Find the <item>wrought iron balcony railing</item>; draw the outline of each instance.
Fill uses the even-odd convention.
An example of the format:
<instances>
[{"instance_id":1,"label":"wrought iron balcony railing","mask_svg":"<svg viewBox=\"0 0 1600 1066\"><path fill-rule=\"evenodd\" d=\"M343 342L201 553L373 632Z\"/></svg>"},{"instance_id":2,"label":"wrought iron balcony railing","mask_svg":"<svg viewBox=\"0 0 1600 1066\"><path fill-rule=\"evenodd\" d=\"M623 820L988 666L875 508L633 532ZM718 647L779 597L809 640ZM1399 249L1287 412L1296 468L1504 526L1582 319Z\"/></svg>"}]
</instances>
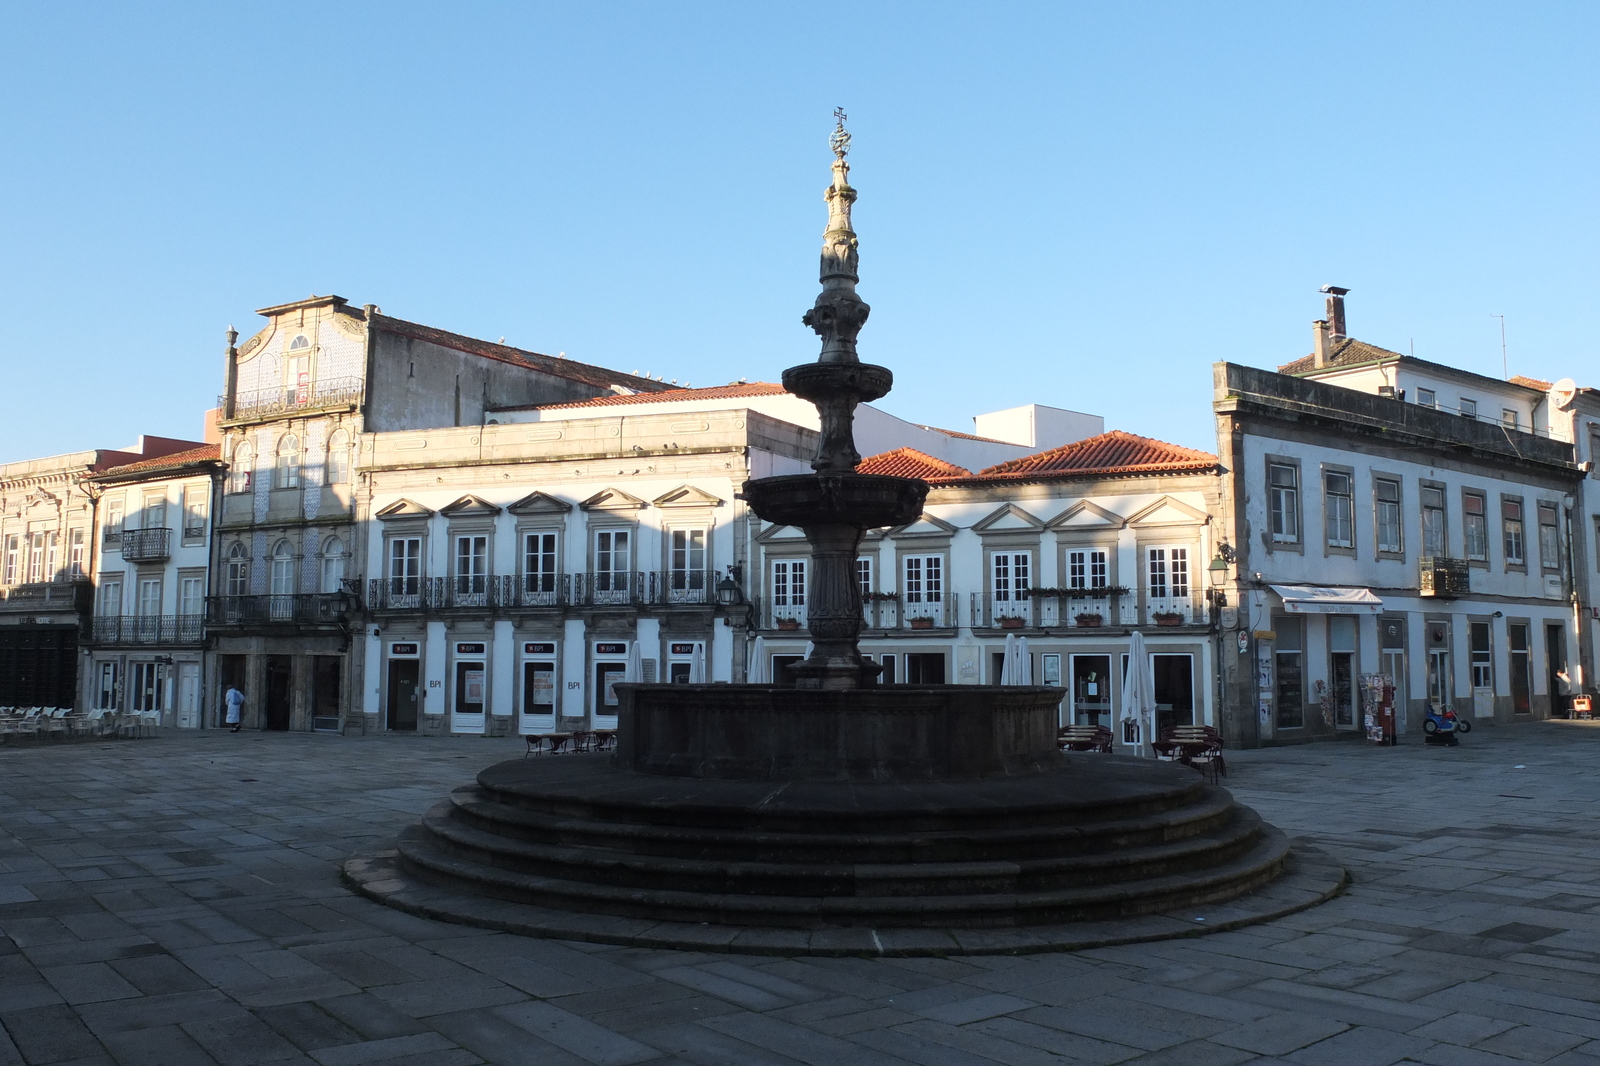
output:
<instances>
[{"instance_id":1,"label":"wrought iron balcony railing","mask_svg":"<svg viewBox=\"0 0 1600 1066\"><path fill-rule=\"evenodd\" d=\"M342 377L314 381L304 386L290 385L235 394L231 399L225 395L218 397L218 405L230 420L254 419L331 407L359 405L363 392L363 379L359 377Z\"/></svg>"},{"instance_id":2,"label":"wrought iron balcony railing","mask_svg":"<svg viewBox=\"0 0 1600 1066\"><path fill-rule=\"evenodd\" d=\"M121 539L121 555L126 562L148 562L163 561L169 558L171 553L171 530L166 528L149 528L136 530L124 530Z\"/></svg>"},{"instance_id":3,"label":"wrought iron balcony railing","mask_svg":"<svg viewBox=\"0 0 1600 1066\"><path fill-rule=\"evenodd\" d=\"M708 570L689 571L620 571L573 574L476 575L464 577L375 578L368 581L367 607L371 610L428 610L589 606L714 606L719 573Z\"/></svg>"},{"instance_id":4,"label":"wrought iron balcony railing","mask_svg":"<svg viewBox=\"0 0 1600 1066\"><path fill-rule=\"evenodd\" d=\"M197 644L203 639L205 617L200 614L182 615L116 616L96 616L92 621L93 641L102 644Z\"/></svg>"},{"instance_id":5,"label":"wrought iron balcony railing","mask_svg":"<svg viewBox=\"0 0 1600 1066\"><path fill-rule=\"evenodd\" d=\"M206 625L211 626L263 626L337 624L343 621L353 605L353 597L346 593L313 593L309 594L275 594L207 597Z\"/></svg>"}]
</instances>

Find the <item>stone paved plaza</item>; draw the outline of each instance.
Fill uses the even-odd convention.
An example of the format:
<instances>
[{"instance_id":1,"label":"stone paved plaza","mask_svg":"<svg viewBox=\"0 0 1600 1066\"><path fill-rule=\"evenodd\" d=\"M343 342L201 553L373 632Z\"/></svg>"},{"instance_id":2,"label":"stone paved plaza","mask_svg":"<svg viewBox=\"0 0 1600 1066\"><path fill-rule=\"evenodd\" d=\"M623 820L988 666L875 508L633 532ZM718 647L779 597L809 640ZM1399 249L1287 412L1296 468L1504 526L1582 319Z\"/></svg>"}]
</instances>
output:
<instances>
[{"instance_id":1,"label":"stone paved plaza","mask_svg":"<svg viewBox=\"0 0 1600 1066\"><path fill-rule=\"evenodd\" d=\"M213 733L0 751L0 1064L400 1064L620 1064L675 1061L711 1064L1217 1064L1291 1062L1322 1066L1372 1066L1401 1061L1472 1066L1534 1062L1600 1066L1600 834L1590 803L1600 807L1600 732L1583 722L1478 729L1456 749L1376 749L1346 743L1231 754L1231 788L1273 822L1337 855L1354 877L1349 893L1312 911L1242 931L1072 954L942 959L792 959L651 951L528 939L412 918L352 895L339 882L339 863L356 848L385 839L484 764L520 754L520 741Z\"/></svg>"}]
</instances>

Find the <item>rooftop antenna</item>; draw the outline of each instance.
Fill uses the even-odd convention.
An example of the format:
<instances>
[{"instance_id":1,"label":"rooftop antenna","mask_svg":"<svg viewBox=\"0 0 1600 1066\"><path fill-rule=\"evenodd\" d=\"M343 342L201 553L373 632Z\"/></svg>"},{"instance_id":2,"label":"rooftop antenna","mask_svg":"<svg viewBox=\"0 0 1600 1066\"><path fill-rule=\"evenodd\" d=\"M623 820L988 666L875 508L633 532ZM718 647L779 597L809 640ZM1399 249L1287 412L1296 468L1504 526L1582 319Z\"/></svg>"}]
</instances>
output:
<instances>
[{"instance_id":1,"label":"rooftop antenna","mask_svg":"<svg viewBox=\"0 0 1600 1066\"><path fill-rule=\"evenodd\" d=\"M1488 317L1494 317L1499 319L1500 327L1502 351L1503 377L1508 380L1509 375L1506 344L1505 323L1505 316L1502 314L1492 314Z\"/></svg>"}]
</instances>

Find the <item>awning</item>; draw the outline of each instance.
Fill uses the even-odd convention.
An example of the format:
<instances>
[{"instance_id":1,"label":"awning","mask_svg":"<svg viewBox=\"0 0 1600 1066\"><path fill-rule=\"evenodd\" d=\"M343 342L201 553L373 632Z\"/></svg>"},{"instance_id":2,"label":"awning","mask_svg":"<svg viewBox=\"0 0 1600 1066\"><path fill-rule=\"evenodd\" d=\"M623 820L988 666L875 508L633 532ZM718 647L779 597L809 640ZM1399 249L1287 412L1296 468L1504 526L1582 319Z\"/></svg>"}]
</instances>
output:
<instances>
[{"instance_id":1,"label":"awning","mask_svg":"<svg viewBox=\"0 0 1600 1066\"><path fill-rule=\"evenodd\" d=\"M1271 590L1282 598L1285 610L1290 613L1312 613L1354 615L1379 613L1382 608L1382 600L1367 588L1270 585Z\"/></svg>"}]
</instances>

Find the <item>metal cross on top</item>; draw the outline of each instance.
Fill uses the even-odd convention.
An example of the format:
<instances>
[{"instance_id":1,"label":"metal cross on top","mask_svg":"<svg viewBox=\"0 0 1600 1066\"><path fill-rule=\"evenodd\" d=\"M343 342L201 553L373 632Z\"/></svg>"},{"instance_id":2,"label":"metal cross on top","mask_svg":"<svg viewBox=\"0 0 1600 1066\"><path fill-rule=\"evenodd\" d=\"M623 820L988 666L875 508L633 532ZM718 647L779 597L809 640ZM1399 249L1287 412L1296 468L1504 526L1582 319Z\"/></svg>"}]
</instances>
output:
<instances>
[{"instance_id":1,"label":"metal cross on top","mask_svg":"<svg viewBox=\"0 0 1600 1066\"><path fill-rule=\"evenodd\" d=\"M838 158L842 159L849 152L851 137L844 124L847 119L847 115L842 107L835 107L833 114L836 120L836 127L830 137L830 147Z\"/></svg>"}]
</instances>

